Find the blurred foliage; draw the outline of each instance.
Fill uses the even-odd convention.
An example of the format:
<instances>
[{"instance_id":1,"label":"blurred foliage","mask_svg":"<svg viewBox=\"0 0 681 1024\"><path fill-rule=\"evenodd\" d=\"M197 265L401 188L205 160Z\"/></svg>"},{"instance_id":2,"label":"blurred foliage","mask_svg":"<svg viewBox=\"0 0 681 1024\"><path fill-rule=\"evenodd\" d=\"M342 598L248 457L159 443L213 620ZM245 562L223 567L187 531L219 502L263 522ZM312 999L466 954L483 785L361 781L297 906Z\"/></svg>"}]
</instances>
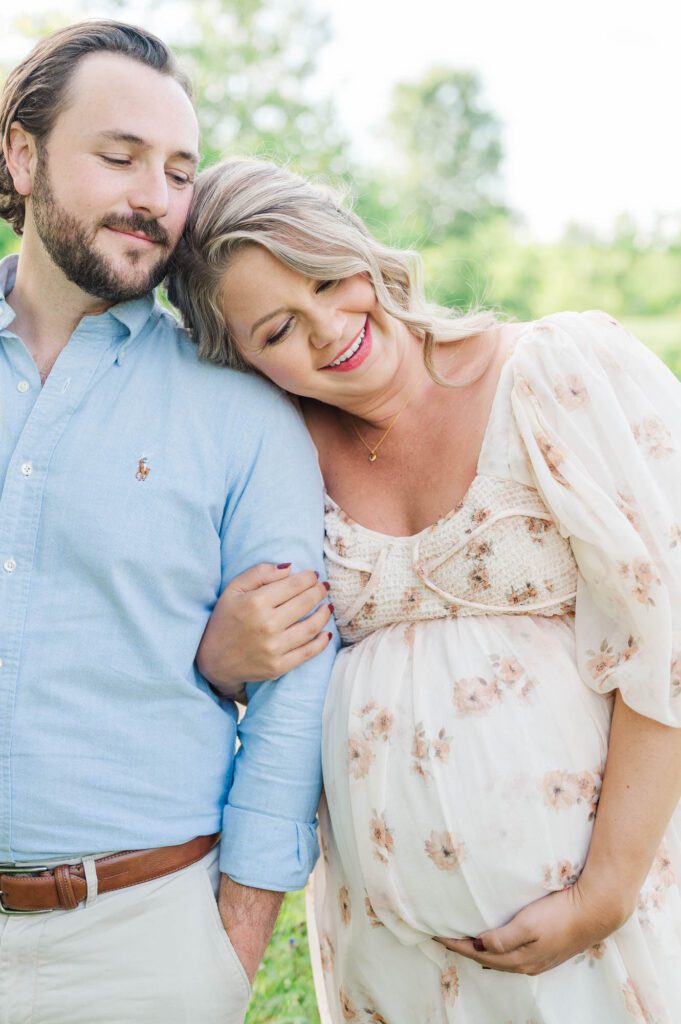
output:
<instances>
[{"instance_id":1,"label":"blurred foliage","mask_svg":"<svg viewBox=\"0 0 681 1024\"><path fill-rule=\"evenodd\" d=\"M478 223L501 209L502 187L500 169L503 154L500 123L483 102L481 81L475 73L440 67L430 69L419 81L399 83L393 91L392 105L388 118L389 137L396 151L396 173L392 176L401 207L401 218L410 218L417 232L432 242L454 235L468 235Z\"/></svg>"},{"instance_id":2,"label":"blurred foliage","mask_svg":"<svg viewBox=\"0 0 681 1024\"><path fill-rule=\"evenodd\" d=\"M302 0L137 0L134 12L129 0L107 0L106 16L132 20L157 32L172 45L194 80L206 164L234 152L255 153L338 184L353 195L355 208L379 238L389 244L414 247L423 253L430 297L445 305L464 308L474 304L494 307L522 321L560 309L604 308L632 325L681 374L681 225L668 218L644 235L630 218L621 217L606 240L582 225L569 225L560 243L546 244L525 239L518 219L505 205L502 172L503 149L501 124L485 102L481 80L472 72L437 66L415 81L401 82L395 87L382 134L385 155L378 169L353 162L332 100L315 95L315 72L329 36L328 22ZM10 20L9 32L28 41L80 16L102 16L101 0L74 0L70 16L46 0L41 14ZM0 220L0 256L17 248L18 240Z\"/></svg>"}]
</instances>

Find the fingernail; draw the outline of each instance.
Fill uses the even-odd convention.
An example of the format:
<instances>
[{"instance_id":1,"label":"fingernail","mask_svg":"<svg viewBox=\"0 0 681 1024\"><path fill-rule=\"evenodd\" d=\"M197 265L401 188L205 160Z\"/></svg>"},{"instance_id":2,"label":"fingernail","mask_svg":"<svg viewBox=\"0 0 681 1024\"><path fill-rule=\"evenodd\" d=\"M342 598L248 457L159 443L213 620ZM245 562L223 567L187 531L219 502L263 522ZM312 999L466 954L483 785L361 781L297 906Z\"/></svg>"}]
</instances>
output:
<instances>
[{"instance_id":1,"label":"fingernail","mask_svg":"<svg viewBox=\"0 0 681 1024\"><path fill-rule=\"evenodd\" d=\"M328 592L330 589L330 585L327 581L323 581L322 584Z\"/></svg>"},{"instance_id":2,"label":"fingernail","mask_svg":"<svg viewBox=\"0 0 681 1024\"><path fill-rule=\"evenodd\" d=\"M289 563L282 563L277 565L276 567L279 571L280 570L286 569L290 567L292 563L288 562Z\"/></svg>"},{"instance_id":3,"label":"fingernail","mask_svg":"<svg viewBox=\"0 0 681 1024\"><path fill-rule=\"evenodd\" d=\"M334 609L334 605L333 604L329 604L328 607L330 613L333 613Z\"/></svg>"},{"instance_id":4,"label":"fingernail","mask_svg":"<svg viewBox=\"0 0 681 1024\"><path fill-rule=\"evenodd\" d=\"M485 946L483 942L480 938L475 938L473 941L473 945L474 949L478 952L485 952L486 950Z\"/></svg>"},{"instance_id":5,"label":"fingernail","mask_svg":"<svg viewBox=\"0 0 681 1024\"><path fill-rule=\"evenodd\" d=\"M327 636L329 640L332 640L333 636L334 635L330 632L327 632Z\"/></svg>"}]
</instances>

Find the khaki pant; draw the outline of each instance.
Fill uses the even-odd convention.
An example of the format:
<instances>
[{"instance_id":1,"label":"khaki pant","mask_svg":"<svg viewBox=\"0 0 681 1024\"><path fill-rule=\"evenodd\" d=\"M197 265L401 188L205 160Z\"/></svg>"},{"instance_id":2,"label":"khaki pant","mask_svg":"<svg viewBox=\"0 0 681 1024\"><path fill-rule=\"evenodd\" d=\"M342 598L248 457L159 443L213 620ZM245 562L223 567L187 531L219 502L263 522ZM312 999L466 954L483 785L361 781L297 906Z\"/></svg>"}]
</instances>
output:
<instances>
[{"instance_id":1,"label":"khaki pant","mask_svg":"<svg viewBox=\"0 0 681 1024\"><path fill-rule=\"evenodd\" d=\"M0 1024L241 1024L251 992L247 977L225 932L217 909L218 853L215 849L198 863L166 877L92 898L75 910L19 917L0 915Z\"/></svg>"}]
</instances>

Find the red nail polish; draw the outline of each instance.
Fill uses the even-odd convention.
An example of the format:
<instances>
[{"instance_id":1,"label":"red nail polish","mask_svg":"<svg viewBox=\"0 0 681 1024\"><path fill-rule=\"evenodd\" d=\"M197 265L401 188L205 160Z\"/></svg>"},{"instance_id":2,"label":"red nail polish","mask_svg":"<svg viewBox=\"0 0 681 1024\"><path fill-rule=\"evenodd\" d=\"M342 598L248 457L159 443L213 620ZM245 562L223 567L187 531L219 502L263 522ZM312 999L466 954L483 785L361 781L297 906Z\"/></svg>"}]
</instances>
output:
<instances>
[{"instance_id":1,"label":"red nail polish","mask_svg":"<svg viewBox=\"0 0 681 1024\"><path fill-rule=\"evenodd\" d=\"M473 941L473 945L474 949L478 952L485 952L486 949L484 944L480 938L475 938Z\"/></svg>"},{"instance_id":2,"label":"red nail polish","mask_svg":"<svg viewBox=\"0 0 681 1024\"><path fill-rule=\"evenodd\" d=\"M330 589L330 585L327 581L323 581L322 584L326 589L328 592Z\"/></svg>"},{"instance_id":3,"label":"red nail polish","mask_svg":"<svg viewBox=\"0 0 681 1024\"><path fill-rule=\"evenodd\" d=\"M331 640L332 640L333 636L334 635L330 632L327 632L328 639Z\"/></svg>"},{"instance_id":4,"label":"red nail polish","mask_svg":"<svg viewBox=\"0 0 681 1024\"><path fill-rule=\"evenodd\" d=\"M276 567L278 570L282 570L290 567L292 563L288 562L289 563L282 563L277 565Z\"/></svg>"},{"instance_id":5,"label":"red nail polish","mask_svg":"<svg viewBox=\"0 0 681 1024\"><path fill-rule=\"evenodd\" d=\"M334 605L333 604L329 604L328 607L330 613L333 613L334 609Z\"/></svg>"}]
</instances>

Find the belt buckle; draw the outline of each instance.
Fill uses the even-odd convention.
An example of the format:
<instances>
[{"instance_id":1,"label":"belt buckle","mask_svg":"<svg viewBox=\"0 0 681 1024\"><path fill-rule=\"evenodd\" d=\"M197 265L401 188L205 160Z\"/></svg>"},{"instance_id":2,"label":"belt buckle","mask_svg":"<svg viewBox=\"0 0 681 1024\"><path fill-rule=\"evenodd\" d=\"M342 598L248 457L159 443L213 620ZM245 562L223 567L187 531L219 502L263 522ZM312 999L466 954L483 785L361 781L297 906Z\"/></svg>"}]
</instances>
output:
<instances>
[{"instance_id":1,"label":"belt buckle","mask_svg":"<svg viewBox=\"0 0 681 1024\"><path fill-rule=\"evenodd\" d=\"M38 866L26 868L13 865L6 866L0 865L0 875L5 874L19 874L32 875L51 870L48 866ZM11 916L27 916L39 914L52 913L52 908L41 910L16 910L6 907L2 899L2 892L0 889L0 915Z\"/></svg>"}]
</instances>

